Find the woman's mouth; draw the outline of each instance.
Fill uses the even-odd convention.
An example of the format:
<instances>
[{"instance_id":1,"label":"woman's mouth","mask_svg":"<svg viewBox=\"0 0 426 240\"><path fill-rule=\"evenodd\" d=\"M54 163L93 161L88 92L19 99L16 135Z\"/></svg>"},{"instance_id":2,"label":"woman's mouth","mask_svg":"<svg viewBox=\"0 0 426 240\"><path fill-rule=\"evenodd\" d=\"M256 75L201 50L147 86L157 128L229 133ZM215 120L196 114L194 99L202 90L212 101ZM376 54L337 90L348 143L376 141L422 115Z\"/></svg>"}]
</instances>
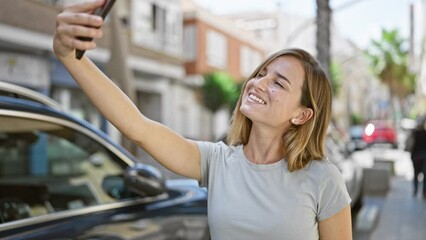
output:
<instances>
[{"instance_id":1,"label":"woman's mouth","mask_svg":"<svg viewBox=\"0 0 426 240\"><path fill-rule=\"evenodd\" d=\"M248 97L252 100L260 104L266 105L266 102L264 100L257 96L251 93L250 93Z\"/></svg>"}]
</instances>

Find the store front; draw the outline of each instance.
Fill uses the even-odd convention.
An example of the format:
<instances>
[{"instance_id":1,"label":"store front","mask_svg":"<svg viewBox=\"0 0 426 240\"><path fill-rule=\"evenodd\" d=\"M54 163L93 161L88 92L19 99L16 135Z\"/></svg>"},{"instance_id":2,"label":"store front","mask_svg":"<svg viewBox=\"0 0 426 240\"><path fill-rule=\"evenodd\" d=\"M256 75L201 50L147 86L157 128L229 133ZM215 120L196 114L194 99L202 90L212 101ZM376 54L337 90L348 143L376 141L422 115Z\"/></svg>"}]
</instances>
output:
<instances>
[{"instance_id":1,"label":"store front","mask_svg":"<svg viewBox=\"0 0 426 240\"><path fill-rule=\"evenodd\" d=\"M49 92L50 84L49 75L50 66L49 62L44 58L34 55L25 54L10 52L0 52L0 80L29 88L41 93L46 94Z\"/></svg>"}]
</instances>

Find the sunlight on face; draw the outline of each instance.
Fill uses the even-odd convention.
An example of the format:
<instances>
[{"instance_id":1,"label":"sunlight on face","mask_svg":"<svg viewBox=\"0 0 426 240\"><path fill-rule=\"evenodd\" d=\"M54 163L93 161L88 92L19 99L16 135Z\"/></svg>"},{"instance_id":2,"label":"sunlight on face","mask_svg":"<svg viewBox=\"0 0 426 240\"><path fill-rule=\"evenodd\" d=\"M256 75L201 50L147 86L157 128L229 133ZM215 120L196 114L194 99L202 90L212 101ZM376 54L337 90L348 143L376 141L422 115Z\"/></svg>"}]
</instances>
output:
<instances>
[{"instance_id":1,"label":"sunlight on face","mask_svg":"<svg viewBox=\"0 0 426 240\"><path fill-rule=\"evenodd\" d=\"M304 70L300 62L293 57L287 56L282 56L275 59L268 65L254 78L248 81L244 90L240 111L254 123L259 122L274 127L281 127L288 124L289 119L295 116L300 109L300 103L302 88L304 81Z\"/></svg>"}]
</instances>

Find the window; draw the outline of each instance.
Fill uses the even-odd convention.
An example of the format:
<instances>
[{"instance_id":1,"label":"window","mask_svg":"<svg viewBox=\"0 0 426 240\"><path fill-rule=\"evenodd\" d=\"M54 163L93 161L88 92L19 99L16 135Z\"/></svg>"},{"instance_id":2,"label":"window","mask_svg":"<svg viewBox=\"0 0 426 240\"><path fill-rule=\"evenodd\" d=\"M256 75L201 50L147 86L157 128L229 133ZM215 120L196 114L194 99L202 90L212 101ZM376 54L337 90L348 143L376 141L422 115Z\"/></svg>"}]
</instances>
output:
<instances>
[{"instance_id":1,"label":"window","mask_svg":"<svg viewBox=\"0 0 426 240\"><path fill-rule=\"evenodd\" d=\"M170 53L174 55L181 56L182 54L183 24L182 17L182 13L180 9L175 6L171 5L167 7L166 22L166 34L165 38L166 42L165 50Z\"/></svg>"},{"instance_id":2,"label":"window","mask_svg":"<svg viewBox=\"0 0 426 240\"><path fill-rule=\"evenodd\" d=\"M197 51L197 45L196 30L196 26L192 25L186 25L184 29L184 57L185 61L194 61L196 57Z\"/></svg>"},{"instance_id":3,"label":"window","mask_svg":"<svg viewBox=\"0 0 426 240\"><path fill-rule=\"evenodd\" d=\"M142 32L146 33L147 32L151 33L154 24L152 22L152 5L148 2L137 0L133 0L131 6L131 21L130 21L132 25L132 35L134 31L142 33Z\"/></svg>"},{"instance_id":4,"label":"window","mask_svg":"<svg viewBox=\"0 0 426 240\"><path fill-rule=\"evenodd\" d=\"M95 106L91 102L85 94L81 90L72 88L65 88L60 86L53 85L51 88L51 94L52 98L59 102L63 107L65 109L77 117L85 120L89 122L96 127L101 129L105 131L106 130L104 125L106 120L102 118L102 116Z\"/></svg>"},{"instance_id":5,"label":"window","mask_svg":"<svg viewBox=\"0 0 426 240\"><path fill-rule=\"evenodd\" d=\"M226 68L227 64L227 56L228 52L227 51L228 45L227 40L225 36L215 31L209 30L207 33L206 50L207 48L207 62L210 66L219 68L223 69Z\"/></svg>"},{"instance_id":6,"label":"window","mask_svg":"<svg viewBox=\"0 0 426 240\"><path fill-rule=\"evenodd\" d=\"M242 46L240 49L240 70L243 76L248 76L250 75L250 71L254 71L250 69L250 49L246 46Z\"/></svg>"},{"instance_id":7,"label":"window","mask_svg":"<svg viewBox=\"0 0 426 240\"><path fill-rule=\"evenodd\" d=\"M182 52L182 36L183 32L182 21L182 15L179 3L178 2L150 1L133 0L131 7L131 16L132 40L135 44L176 56L181 56Z\"/></svg>"},{"instance_id":8,"label":"window","mask_svg":"<svg viewBox=\"0 0 426 240\"><path fill-rule=\"evenodd\" d=\"M112 202L117 201L105 192L103 186L107 178L122 174L125 164L115 155L98 142L75 130L54 123L18 117L0 116L0 176L0 222L6 222L49 213Z\"/></svg>"},{"instance_id":9,"label":"window","mask_svg":"<svg viewBox=\"0 0 426 240\"><path fill-rule=\"evenodd\" d=\"M261 58L260 53L254 50L253 50L247 46L242 46L240 49L240 70L242 75L247 77L254 71L258 64L260 64Z\"/></svg>"},{"instance_id":10,"label":"window","mask_svg":"<svg viewBox=\"0 0 426 240\"><path fill-rule=\"evenodd\" d=\"M166 31L166 26L165 28L166 20L166 12L164 8L162 8L155 4L153 4L152 6L151 4L152 12L152 27L151 25L152 30L161 36L164 36Z\"/></svg>"}]
</instances>

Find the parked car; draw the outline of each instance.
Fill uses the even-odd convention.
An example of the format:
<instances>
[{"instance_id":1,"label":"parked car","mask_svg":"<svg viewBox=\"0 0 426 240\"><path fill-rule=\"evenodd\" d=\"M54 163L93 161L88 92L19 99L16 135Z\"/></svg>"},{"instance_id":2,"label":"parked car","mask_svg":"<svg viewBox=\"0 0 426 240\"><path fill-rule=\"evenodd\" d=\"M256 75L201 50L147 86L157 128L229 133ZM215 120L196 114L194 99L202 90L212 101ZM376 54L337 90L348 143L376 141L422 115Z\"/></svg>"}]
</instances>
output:
<instances>
[{"instance_id":1,"label":"parked car","mask_svg":"<svg viewBox=\"0 0 426 240\"><path fill-rule=\"evenodd\" d=\"M363 140L370 146L376 144L391 144L393 148L397 148L398 146L397 136L395 128L389 123L387 121L379 120L369 121L365 126L365 129L363 135Z\"/></svg>"},{"instance_id":2,"label":"parked car","mask_svg":"<svg viewBox=\"0 0 426 240\"><path fill-rule=\"evenodd\" d=\"M363 167L358 162L353 159L351 155L347 150L344 136L331 124L328 130L328 133L325 144L327 157L329 160L336 164L343 176L347 189L352 200L351 206L354 211L359 210L362 205L363 191Z\"/></svg>"},{"instance_id":3,"label":"parked car","mask_svg":"<svg viewBox=\"0 0 426 240\"><path fill-rule=\"evenodd\" d=\"M363 125L354 125L349 127L349 141L347 145L348 150L351 152L360 150L364 150L367 146L367 144L363 139L364 129L365 129Z\"/></svg>"},{"instance_id":4,"label":"parked car","mask_svg":"<svg viewBox=\"0 0 426 240\"><path fill-rule=\"evenodd\" d=\"M59 105L50 99L33 91L6 83L0 81L0 239L118 239L210 239L207 224L207 192L188 180L166 180L156 168L143 164L123 148L111 141L109 137L86 122L75 118L63 111Z\"/></svg>"}]
</instances>

